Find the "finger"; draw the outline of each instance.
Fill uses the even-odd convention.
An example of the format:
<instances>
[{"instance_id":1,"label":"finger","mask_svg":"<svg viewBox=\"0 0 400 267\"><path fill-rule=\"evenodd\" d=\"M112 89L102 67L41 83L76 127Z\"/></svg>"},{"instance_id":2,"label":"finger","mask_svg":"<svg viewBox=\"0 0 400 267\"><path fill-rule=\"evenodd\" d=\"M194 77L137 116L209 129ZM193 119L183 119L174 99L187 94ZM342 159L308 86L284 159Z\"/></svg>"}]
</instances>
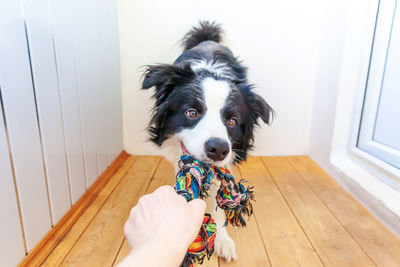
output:
<instances>
[{"instance_id":1,"label":"finger","mask_svg":"<svg viewBox=\"0 0 400 267\"><path fill-rule=\"evenodd\" d=\"M136 206L140 206L145 204L145 203L150 201L153 197L152 194L148 194L144 195L140 197Z\"/></svg>"},{"instance_id":2,"label":"finger","mask_svg":"<svg viewBox=\"0 0 400 267\"><path fill-rule=\"evenodd\" d=\"M157 204L158 205L161 203L165 204L166 203L167 203L176 199L177 195L174 189L170 186L160 186L160 187L156 189L152 195L154 199L153 199Z\"/></svg>"},{"instance_id":3,"label":"finger","mask_svg":"<svg viewBox=\"0 0 400 267\"><path fill-rule=\"evenodd\" d=\"M175 191L176 200L177 198L180 202L185 203L187 203L187 199L183 196L178 194L177 195Z\"/></svg>"},{"instance_id":4,"label":"finger","mask_svg":"<svg viewBox=\"0 0 400 267\"><path fill-rule=\"evenodd\" d=\"M199 199L195 199L187 203L188 204L189 208L192 215L193 221L196 222L196 228L199 228L203 219L206 207L206 204L204 200Z\"/></svg>"},{"instance_id":5,"label":"finger","mask_svg":"<svg viewBox=\"0 0 400 267\"><path fill-rule=\"evenodd\" d=\"M172 193L170 192L175 192L173 188L174 187L172 187L168 185L164 185L159 187L153 192L156 193L163 192L166 193L164 192Z\"/></svg>"},{"instance_id":6,"label":"finger","mask_svg":"<svg viewBox=\"0 0 400 267\"><path fill-rule=\"evenodd\" d=\"M134 217L133 216L137 211L137 206L135 206L131 208L130 213L130 217Z\"/></svg>"}]
</instances>

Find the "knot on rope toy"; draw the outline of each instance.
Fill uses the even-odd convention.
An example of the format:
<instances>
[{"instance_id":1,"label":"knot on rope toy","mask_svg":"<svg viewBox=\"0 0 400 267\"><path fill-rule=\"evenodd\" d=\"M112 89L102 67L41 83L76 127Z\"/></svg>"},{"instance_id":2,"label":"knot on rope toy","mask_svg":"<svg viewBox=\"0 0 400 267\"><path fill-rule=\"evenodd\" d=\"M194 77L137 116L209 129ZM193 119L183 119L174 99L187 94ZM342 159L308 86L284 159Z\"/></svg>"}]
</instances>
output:
<instances>
[{"instance_id":1,"label":"knot on rope toy","mask_svg":"<svg viewBox=\"0 0 400 267\"><path fill-rule=\"evenodd\" d=\"M183 154L178 164L180 170L177 174L175 188L176 192L188 201L198 198L204 199L208 197L208 191L216 178L221 182L221 184L216 196L217 206L224 210L226 218L225 226L230 223L234 226L246 226L244 215L249 217L253 214L253 209L251 201L254 200L253 186L245 188L243 184L247 181L241 180L236 184L234 177L227 168L218 167L212 164L205 163L198 160L187 154ZM193 266L197 263L202 264L205 257L210 258L214 251L214 243L216 235L216 225L211 215L206 213L203 220L199 233L193 243L189 246L183 262L181 266L186 267Z\"/></svg>"}]
</instances>

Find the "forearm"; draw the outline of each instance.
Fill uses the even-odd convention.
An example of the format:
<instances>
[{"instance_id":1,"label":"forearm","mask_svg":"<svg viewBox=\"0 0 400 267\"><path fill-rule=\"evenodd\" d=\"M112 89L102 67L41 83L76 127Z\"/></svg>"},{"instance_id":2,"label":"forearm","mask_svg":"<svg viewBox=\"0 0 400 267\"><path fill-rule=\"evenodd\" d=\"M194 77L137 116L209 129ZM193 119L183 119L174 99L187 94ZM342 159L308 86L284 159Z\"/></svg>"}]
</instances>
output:
<instances>
[{"instance_id":1,"label":"forearm","mask_svg":"<svg viewBox=\"0 0 400 267\"><path fill-rule=\"evenodd\" d=\"M164 243L162 247L161 244L148 245L145 247L139 248L131 251L129 255L117 266L120 267L132 267L136 266L157 267L161 266L172 267L178 267L182 262L185 255L185 251L181 249L170 249L174 247Z\"/></svg>"}]
</instances>

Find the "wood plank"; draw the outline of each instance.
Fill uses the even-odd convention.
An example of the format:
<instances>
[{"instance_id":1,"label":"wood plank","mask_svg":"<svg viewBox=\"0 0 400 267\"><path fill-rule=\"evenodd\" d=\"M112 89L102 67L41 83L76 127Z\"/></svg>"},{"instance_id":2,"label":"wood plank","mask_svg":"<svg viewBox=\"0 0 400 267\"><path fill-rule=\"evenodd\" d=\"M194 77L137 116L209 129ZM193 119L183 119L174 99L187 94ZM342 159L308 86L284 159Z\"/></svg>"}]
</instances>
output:
<instances>
[{"instance_id":1,"label":"wood plank","mask_svg":"<svg viewBox=\"0 0 400 267\"><path fill-rule=\"evenodd\" d=\"M240 266L245 267L252 266L256 267L267 266L271 266L265 248L254 214L247 222L247 226L242 228L234 227L230 225L227 226L227 230L229 234L235 242L238 259L235 261L227 262L221 258L219 259L219 263L221 267L230 266ZM239 171L238 167L234 166L232 170L236 178L239 180L241 179L241 175Z\"/></svg>"},{"instance_id":2,"label":"wood plank","mask_svg":"<svg viewBox=\"0 0 400 267\"><path fill-rule=\"evenodd\" d=\"M318 252L319 255L324 264L330 266L375 266L371 260L330 212L317 196L313 192L299 175L295 171L286 158L282 157L263 157L262 159L277 185L292 209L302 227L306 233L310 241Z\"/></svg>"},{"instance_id":3,"label":"wood plank","mask_svg":"<svg viewBox=\"0 0 400 267\"><path fill-rule=\"evenodd\" d=\"M153 192L157 188L162 185L169 185L173 186L175 182L175 173L173 165L165 159L163 158L149 186L146 191L146 194ZM118 254L114 262L114 266L118 264L119 262L129 254L130 250L128 243L125 238L124 241ZM214 255L209 261L205 260L202 266L209 267L214 267L218 266L218 258ZM132 208L134 205L132 203Z\"/></svg>"},{"instance_id":4,"label":"wood plank","mask_svg":"<svg viewBox=\"0 0 400 267\"><path fill-rule=\"evenodd\" d=\"M122 228L128 216L133 203L136 203L140 196L144 194L146 188L154 174L161 157L147 156L141 156L136 160L100 210L71 250L60 266L111 266L124 238Z\"/></svg>"},{"instance_id":5,"label":"wood plank","mask_svg":"<svg viewBox=\"0 0 400 267\"><path fill-rule=\"evenodd\" d=\"M298 157L288 157L288 160L310 187L320 198L336 217L351 235L378 266L400 266L400 239L391 232L375 217L346 191L314 162L309 157L303 156Z\"/></svg>"},{"instance_id":6,"label":"wood plank","mask_svg":"<svg viewBox=\"0 0 400 267\"><path fill-rule=\"evenodd\" d=\"M213 254L209 260L205 259L202 265L198 265L198 266L211 267L218 267L219 265L219 259L217 255L215 254Z\"/></svg>"},{"instance_id":7,"label":"wood plank","mask_svg":"<svg viewBox=\"0 0 400 267\"><path fill-rule=\"evenodd\" d=\"M129 244L128 243L125 237L122 244L122 245L116 256L116 257L112 266L116 266L117 265L129 254L130 250Z\"/></svg>"},{"instance_id":8,"label":"wood plank","mask_svg":"<svg viewBox=\"0 0 400 267\"><path fill-rule=\"evenodd\" d=\"M287 204L265 168L260 158L256 157L249 157L247 161L238 167L243 178L249 180L249 183L255 186L255 193L256 201L254 206L255 210L255 218L258 225L272 266L323 266L317 254L314 250Z\"/></svg>"},{"instance_id":9,"label":"wood plank","mask_svg":"<svg viewBox=\"0 0 400 267\"><path fill-rule=\"evenodd\" d=\"M46 260L43 265L46 266L59 266L64 259L70 251L76 242L80 237L86 229L95 216L103 206L105 202L126 173L133 163L136 158L132 157L126 161L127 162L110 181L100 193L90 206L73 226L71 229L61 241L59 245L53 250Z\"/></svg>"},{"instance_id":10,"label":"wood plank","mask_svg":"<svg viewBox=\"0 0 400 267\"><path fill-rule=\"evenodd\" d=\"M131 165L133 161L133 157L129 158L129 156L124 150L110 166L64 216L47 234L24 259L19 265L22 266L39 266L48 256L51 263L57 263L57 261L52 261L58 256L65 257L65 251L69 251L77 239L71 238L75 232L78 236L83 232L84 227L81 232L75 230L82 224L81 221L88 223L88 221L82 220L86 218L85 214L88 214L88 210L94 210L98 206L97 213L101 199L98 195L105 194L110 194L123 175ZM69 241L70 246L67 246Z\"/></svg>"},{"instance_id":11,"label":"wood plank","mask_svg":"<svg viewBox=\"0 0 400 267\"><path fill-rule=\"evenodd\" d=\"M148 194L152 192L157 188L162 185L173 185L175 175L173 166L164 158L163 157L147 189L145 194ZM126 241L125 237L122 245L121 248L116 256L116 258L113 265L116 265L124 258L129 254L130 250L127 240ZM137 203L131 203L131 207L132 207ZM123 229L119 230L123 232Z\"/></svg>"},{"instance_id":12,"label":"wood plank","mask_svg":"<svg viewBox=\"0 0 400 267\"><path fill-rule=\"evenodd\" d=\"M159 166L158 166L157 170L150 183L147 189L146 190L146 194L152 193L154 191L160 186L163 185L169 185L173 186L174 185L175 177L175 173L173 165L168 161L164 158L162 158L162 159Z\"/></svg>"}]
</instances>

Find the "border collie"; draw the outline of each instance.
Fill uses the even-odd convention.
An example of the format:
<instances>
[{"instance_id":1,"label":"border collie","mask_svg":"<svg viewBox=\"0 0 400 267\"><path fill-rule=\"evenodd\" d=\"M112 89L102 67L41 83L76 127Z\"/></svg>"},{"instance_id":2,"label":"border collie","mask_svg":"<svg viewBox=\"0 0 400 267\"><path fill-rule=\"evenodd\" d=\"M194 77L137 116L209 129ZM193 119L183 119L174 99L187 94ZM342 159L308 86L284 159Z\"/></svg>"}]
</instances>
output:
<instances>
[{"instance_id":1,"label":"border collie","mask_svg":"<svg viewBox=\"0 0 400 267\"><path fill-rule=\"evenodd\" d=\"M219 25L214 22L202 21L197 27L193 27L183 38L184 51L173 64L149 65L145 73L142 88L147 89L155 86L155 104L151 120L148 129L151 136L151 141L162 148L165 156L176 166L183 149L199 160L221 166L238 163L246 159L248 151L252 148L254 137L253 132L259 118L268 125L271 121L274 113L271 107L257 94L253 90L247 79L246 69L227 47L220 44L222 31ZM224 228L225 216L223 210L217 208L214 200L211 211L217 225L217 235L215 243L215 253L229 261L237 258L234 243ZM219 185L215 185L210 191L211 199L215 195Z\"/></svg>"}]
</instances>

